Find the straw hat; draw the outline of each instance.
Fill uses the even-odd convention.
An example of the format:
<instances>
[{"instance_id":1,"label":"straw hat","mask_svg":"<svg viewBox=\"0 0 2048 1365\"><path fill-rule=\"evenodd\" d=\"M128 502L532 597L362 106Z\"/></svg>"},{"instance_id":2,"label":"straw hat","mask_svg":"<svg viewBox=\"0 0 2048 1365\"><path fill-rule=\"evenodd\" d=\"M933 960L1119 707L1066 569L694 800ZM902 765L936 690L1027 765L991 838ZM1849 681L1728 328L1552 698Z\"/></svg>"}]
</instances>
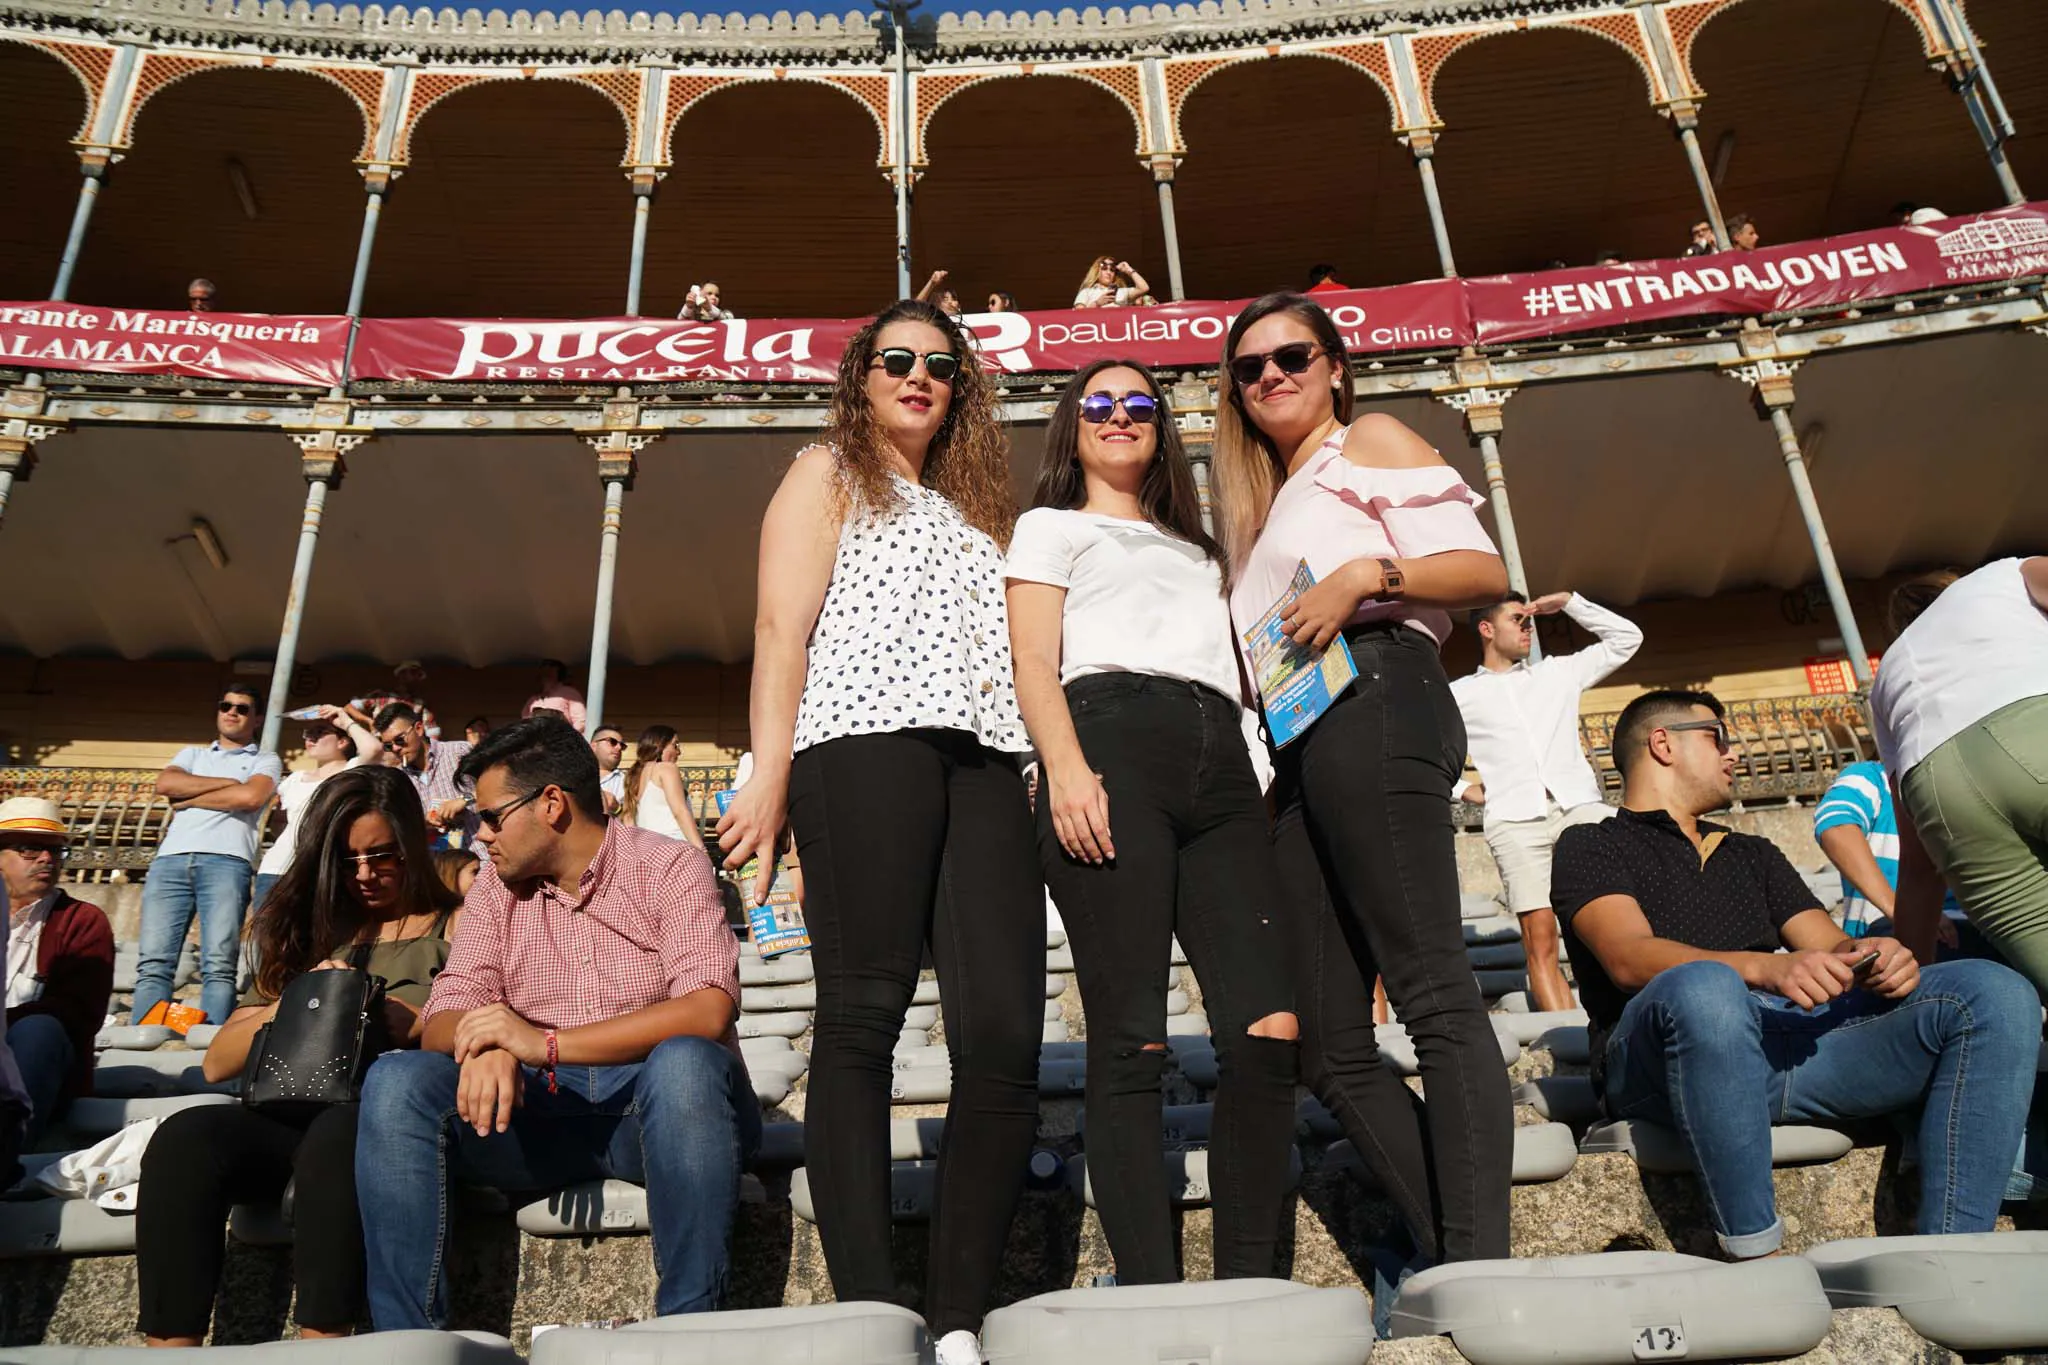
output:
<instances>
[{"instance_id":1,"label":"straw hat","mask_svg":"<svg viewBox=\"0 0 2048 1365\"><path fill-rule=\"evenodd\" d=\"M29 837L39 836L57 844L65 843L68 837L58 805L46 798L22 796L0 802L0 836Z\"/></svg>"}]
</instances>

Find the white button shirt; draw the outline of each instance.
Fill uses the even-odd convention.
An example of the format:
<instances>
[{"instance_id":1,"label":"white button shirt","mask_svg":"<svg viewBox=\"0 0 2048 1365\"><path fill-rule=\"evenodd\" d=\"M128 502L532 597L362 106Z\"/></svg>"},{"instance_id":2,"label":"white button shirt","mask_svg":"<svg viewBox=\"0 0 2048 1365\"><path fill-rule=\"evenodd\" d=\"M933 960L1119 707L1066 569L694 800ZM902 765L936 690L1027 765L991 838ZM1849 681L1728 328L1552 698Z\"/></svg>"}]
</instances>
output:
<instances>
[{"instance_id":1,"label":"white button shirt","mask_svg":"<svg viewBox=\"0 0 2048 1365\"><path fill-rule=\"evenodd\" d=\"M1600 682L1632 657L1643 642L1642 632L1636 625L1574 593L1563 609L1566 616L1596 636L1596 644L1576 653L1522 662L1498 673L1483 667L1451 684L1467 728L1469 753L1485 787L1485 811L1487 822L1542 819L1548 812L1548 798L1564 809L1602 800L1599 782L1581 747L1579 725L1581 692Z\"/></svg>"}]
</instances>

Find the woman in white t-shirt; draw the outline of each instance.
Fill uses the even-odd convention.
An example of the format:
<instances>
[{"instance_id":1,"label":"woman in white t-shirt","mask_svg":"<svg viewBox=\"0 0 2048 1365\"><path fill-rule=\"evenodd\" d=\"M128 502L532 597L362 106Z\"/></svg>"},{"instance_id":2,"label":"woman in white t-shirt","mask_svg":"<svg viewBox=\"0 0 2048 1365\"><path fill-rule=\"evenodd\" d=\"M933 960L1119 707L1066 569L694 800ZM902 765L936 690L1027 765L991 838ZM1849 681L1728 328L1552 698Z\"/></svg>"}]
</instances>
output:
<instances>
[{"instance_id":1,"label":"woman in white t-shirt","mask_svg":"<svg viewBox=\"0 0 2048 1365\"><path fill-rule=\"evenodd\" d=\"M1170 942L1177 933L1197 973L1223 1065L1210 1153L1216 1278L1272 1276L1292 1135L1298 1028L1273 899L1277 878L1261 791L1240 726L1242 688L1219 549L1203 529L1195 480L1156 379L1137 362L1105 360L1080 371L1053 414L1033 508L1017 522L1005 569L1018 702L1043 766L1036 806L1041 862L1071 942L1089 1022L1086 1106L1092 1183L1120 1283L1170 1283L1179 1279L1161 1154L1160 1095Z\"/></svg>"},{"instance_id":2,"label":"woman in white t-shirt","mask_svg":"<svg viewBox=\"0 0 2048 1365\"><path fill-rule=\"evenodd\" d=\"M384 756L383 745L376 735L338 706L322 705L317 719L307 722L303 734L304 751L315 767L290 771L278 785L275 802L284 826L260 861L252 888L252 910L261 908L273 888L292 864L297 836L296 820L320 784L334 774Z\"/></svg>"}]
</instances>

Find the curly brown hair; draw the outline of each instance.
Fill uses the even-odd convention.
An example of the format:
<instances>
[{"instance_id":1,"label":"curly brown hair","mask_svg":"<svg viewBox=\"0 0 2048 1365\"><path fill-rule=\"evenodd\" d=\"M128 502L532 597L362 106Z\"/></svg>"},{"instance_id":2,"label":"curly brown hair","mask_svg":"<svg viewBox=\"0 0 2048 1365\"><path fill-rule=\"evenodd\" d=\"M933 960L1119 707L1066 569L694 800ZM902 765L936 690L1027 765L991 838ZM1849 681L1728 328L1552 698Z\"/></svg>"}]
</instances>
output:
<instances>
[{"instance_id":1,"label":"curly brown hair","mask_svg":"<svg viewBox=\"0 0 2048 1365\"><path fill-rule=\"evenodd\" d=\"M922 484L950 500L965 520L1006 548L1017 514L1010 483L1009 450L996 408L996 391L958 322L930 303L907 298L889 306L856 333L844 351L829 406L823 442L835 455L840 514L890 511L899 504L900 496L892 480L889 450L867 394L867 377L879 333L892 323L907 321L926 324L944 335L953 354L963 362L952 383L949 407L931 444L922 471Z\"/></svg>"}]
</instances>

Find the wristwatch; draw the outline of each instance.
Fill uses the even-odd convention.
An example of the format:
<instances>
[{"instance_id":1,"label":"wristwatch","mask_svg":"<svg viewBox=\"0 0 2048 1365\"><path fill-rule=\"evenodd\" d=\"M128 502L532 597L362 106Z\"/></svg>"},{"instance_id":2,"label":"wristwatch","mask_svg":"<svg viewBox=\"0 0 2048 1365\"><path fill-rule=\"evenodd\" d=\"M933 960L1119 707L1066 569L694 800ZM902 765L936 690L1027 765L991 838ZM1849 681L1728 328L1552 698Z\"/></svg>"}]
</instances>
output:
<instances>
[{"instance_id":1,"label":"wristwatch","mask_svg":"<svg viewBox=\"0 0 2048 1365\"><path fill-rule=\"evenodd\" d=\"M1378 558L1377 562L1381 569L1383 578L1382 585L1375 595L1377 599L1390 601L1402 599L1405 592L1405 575L1395 560L1388 558Z\"/></svg>"}]
</instances>

